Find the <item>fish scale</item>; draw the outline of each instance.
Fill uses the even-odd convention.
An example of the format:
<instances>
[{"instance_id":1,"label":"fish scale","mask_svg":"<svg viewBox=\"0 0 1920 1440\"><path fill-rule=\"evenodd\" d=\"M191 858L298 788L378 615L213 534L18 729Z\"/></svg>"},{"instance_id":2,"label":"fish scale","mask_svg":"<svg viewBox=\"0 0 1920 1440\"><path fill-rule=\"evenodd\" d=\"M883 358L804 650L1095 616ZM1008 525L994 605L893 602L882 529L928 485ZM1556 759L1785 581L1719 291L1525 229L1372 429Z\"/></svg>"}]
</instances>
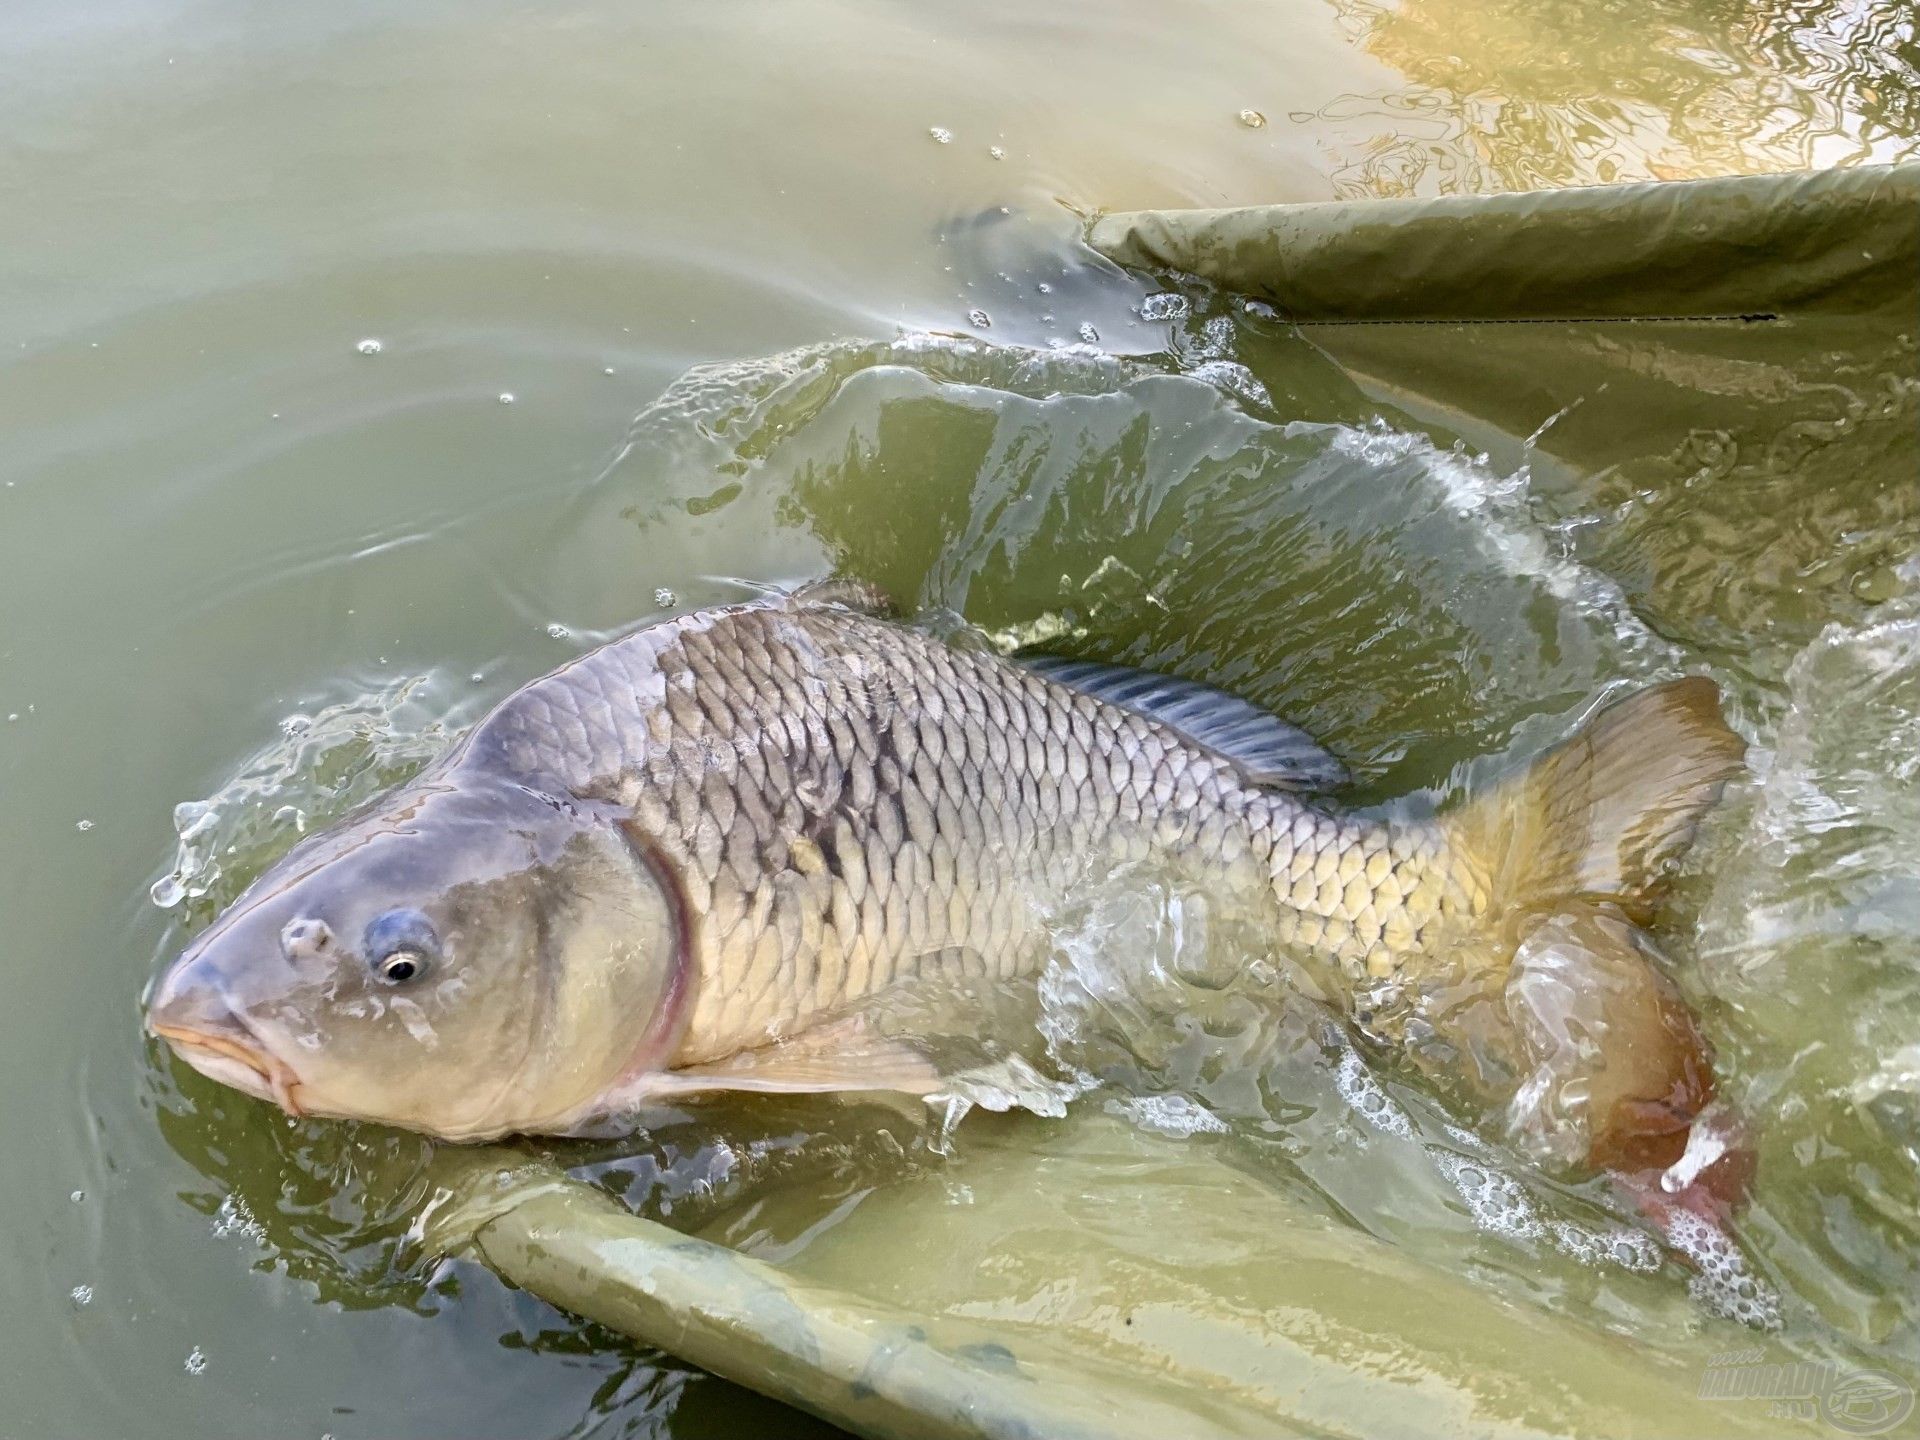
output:
<instances>
[{"instance_id":1,"label":"fish scale","mask_svg":"<svg viewBox=\"0 0 1920 1440\"><path fill-rule=\"evenodd\" d=\"M982 1064L1005 1067L1033 1029L1022 1011L1063 911L1142 861L1204 894L1210 915L1253 922L1369 1034L1462 1094L1519 1107L1528 1143L1637 1175L1677 1163L1713 1092L1710 1051L1635 934L1666 889L1666 872L1743 754L1704 678L1656 684L1609 707L1520 772L1424 822L1340 813L1320 798L1345 772L1302 733L1246 701L1199 684L1106 665L1042 657L1019 664L885 621L846 592L815 590L683 617L606 645L508 697L437 765L283 857L169 968L150 1001L149 1027L205 1073L300 1113L361 1116L464 1140L522 1130L556 1134L631 1116L651 1100L715 1089L942 1091Z\"/></svg>"},{"instance_id":2,"label":"fish scale","mask_svg":"<svg viewBox=\"0 0 1920 1440\"><path fill-rule=\"evenodd\" d=\"M992 654L957 648L836 603L739 606L670 622L599 650L529 688L487 722L513 771L621 803L673 868L696 920L694 997L676 1062L689 1065L764 1044L938 966L1007 979L1043 960L1046 921L1086 879L1127 861L1158 856L1195 865L1268 914L1276 936L1356 974L1395 969L1442 915L1474 913L1472 886L1450 872L1432 833L1335 816L1294 796L1248 783L1234 764L1166 725L1037 676Z\"/></svg>"}]
</instances>

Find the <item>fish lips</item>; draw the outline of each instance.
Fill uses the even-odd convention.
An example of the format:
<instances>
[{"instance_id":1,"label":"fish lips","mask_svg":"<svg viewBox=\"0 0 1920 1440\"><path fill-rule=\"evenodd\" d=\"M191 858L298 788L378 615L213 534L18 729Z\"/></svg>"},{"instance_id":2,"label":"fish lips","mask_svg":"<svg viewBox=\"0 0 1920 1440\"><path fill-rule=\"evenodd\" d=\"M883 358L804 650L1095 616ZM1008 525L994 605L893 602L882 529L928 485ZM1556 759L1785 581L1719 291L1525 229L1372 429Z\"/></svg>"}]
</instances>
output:
<instances>
[{"instance_id":1,"label":"fish lips","mask_svg":"<svg viewBox=\"0 0 1920 1440\"><path fill-rule=\"evenodd\" d=\"M221 1022L198 1016L191 1022L150 1014L146 1025L150 1033L165 1041L181 1059L209 1079L259 1099L272 1101L292 1117L306 1113L299 1101L300 1080L289 1067L268 1052L238 1017L230 1015Z\"/></svg>"}]
</instances>

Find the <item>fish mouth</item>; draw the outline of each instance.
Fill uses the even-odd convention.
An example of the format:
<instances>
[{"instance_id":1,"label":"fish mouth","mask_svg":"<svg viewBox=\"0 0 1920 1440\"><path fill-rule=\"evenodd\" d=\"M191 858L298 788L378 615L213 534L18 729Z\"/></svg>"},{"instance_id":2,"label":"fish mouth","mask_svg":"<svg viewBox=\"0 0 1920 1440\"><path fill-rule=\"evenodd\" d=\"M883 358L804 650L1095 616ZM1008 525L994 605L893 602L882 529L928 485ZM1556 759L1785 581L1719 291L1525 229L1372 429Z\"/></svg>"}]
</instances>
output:
<instances>
[{"instance_id":1,"label":"fish mouth","mask_svg":"<svg viewBox=\"0 0 1920 1440\"><path fill-rule=\"evenodd\" d=\"M210 1079L251 1096L277 1103L288 1115L297 1117L305 1113L296 1098L300 1083L290 1070L260 1049L250 1037L161 1022L149 1022L151 1032L168 1043L185 1062Z\"/></svg>"}]
</instances>

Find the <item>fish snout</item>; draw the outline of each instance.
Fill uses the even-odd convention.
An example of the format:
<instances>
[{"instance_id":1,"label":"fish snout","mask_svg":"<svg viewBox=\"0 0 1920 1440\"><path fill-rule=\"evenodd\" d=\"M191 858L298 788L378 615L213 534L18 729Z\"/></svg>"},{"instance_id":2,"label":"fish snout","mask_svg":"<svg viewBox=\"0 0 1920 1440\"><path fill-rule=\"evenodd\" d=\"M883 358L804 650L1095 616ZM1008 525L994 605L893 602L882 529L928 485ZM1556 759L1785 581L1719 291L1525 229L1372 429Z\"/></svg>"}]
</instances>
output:
<instances>
[{"instance_id":1,"label":"fish snout","mask_svg":"<svg viewBox=\"0 0 1920 1440\"><path fill-rule=\"evenodd\" d=\"M231 1002L220 972L202 955L190 951L165 972L149 1003L145 1024L150 1033L165 1041L181 1059L209 1078L258 1098L272 1100L293 1116L302 1113L296 1099L297 1079L288 1067L268 1051Z\"/></svg>"}]
</instances>

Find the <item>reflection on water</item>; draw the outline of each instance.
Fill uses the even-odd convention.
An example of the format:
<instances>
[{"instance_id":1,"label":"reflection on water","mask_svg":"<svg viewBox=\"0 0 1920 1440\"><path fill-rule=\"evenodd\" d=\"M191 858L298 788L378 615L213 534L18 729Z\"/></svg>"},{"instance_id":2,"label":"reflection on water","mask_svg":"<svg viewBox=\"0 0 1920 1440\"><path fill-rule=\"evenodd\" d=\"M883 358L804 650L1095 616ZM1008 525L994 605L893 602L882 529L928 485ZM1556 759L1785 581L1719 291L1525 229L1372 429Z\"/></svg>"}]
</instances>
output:
<instances>
[{"instance_id":1,"label":"reflection on water","mask_svg":"<svg viewBox=\"0 0 1920 1440\"><path fill-rule=\"evenodd\" d=\"M1386 0L1331 0L1351 36L1407 79L1404 87L1347 96L1289 118L1314 128L1330 161L1337 194L1351 197L1472 193L1764 172L1906 158L1920 152L1920 22L1908 0Z\"/></svg>"}]
</instances>

